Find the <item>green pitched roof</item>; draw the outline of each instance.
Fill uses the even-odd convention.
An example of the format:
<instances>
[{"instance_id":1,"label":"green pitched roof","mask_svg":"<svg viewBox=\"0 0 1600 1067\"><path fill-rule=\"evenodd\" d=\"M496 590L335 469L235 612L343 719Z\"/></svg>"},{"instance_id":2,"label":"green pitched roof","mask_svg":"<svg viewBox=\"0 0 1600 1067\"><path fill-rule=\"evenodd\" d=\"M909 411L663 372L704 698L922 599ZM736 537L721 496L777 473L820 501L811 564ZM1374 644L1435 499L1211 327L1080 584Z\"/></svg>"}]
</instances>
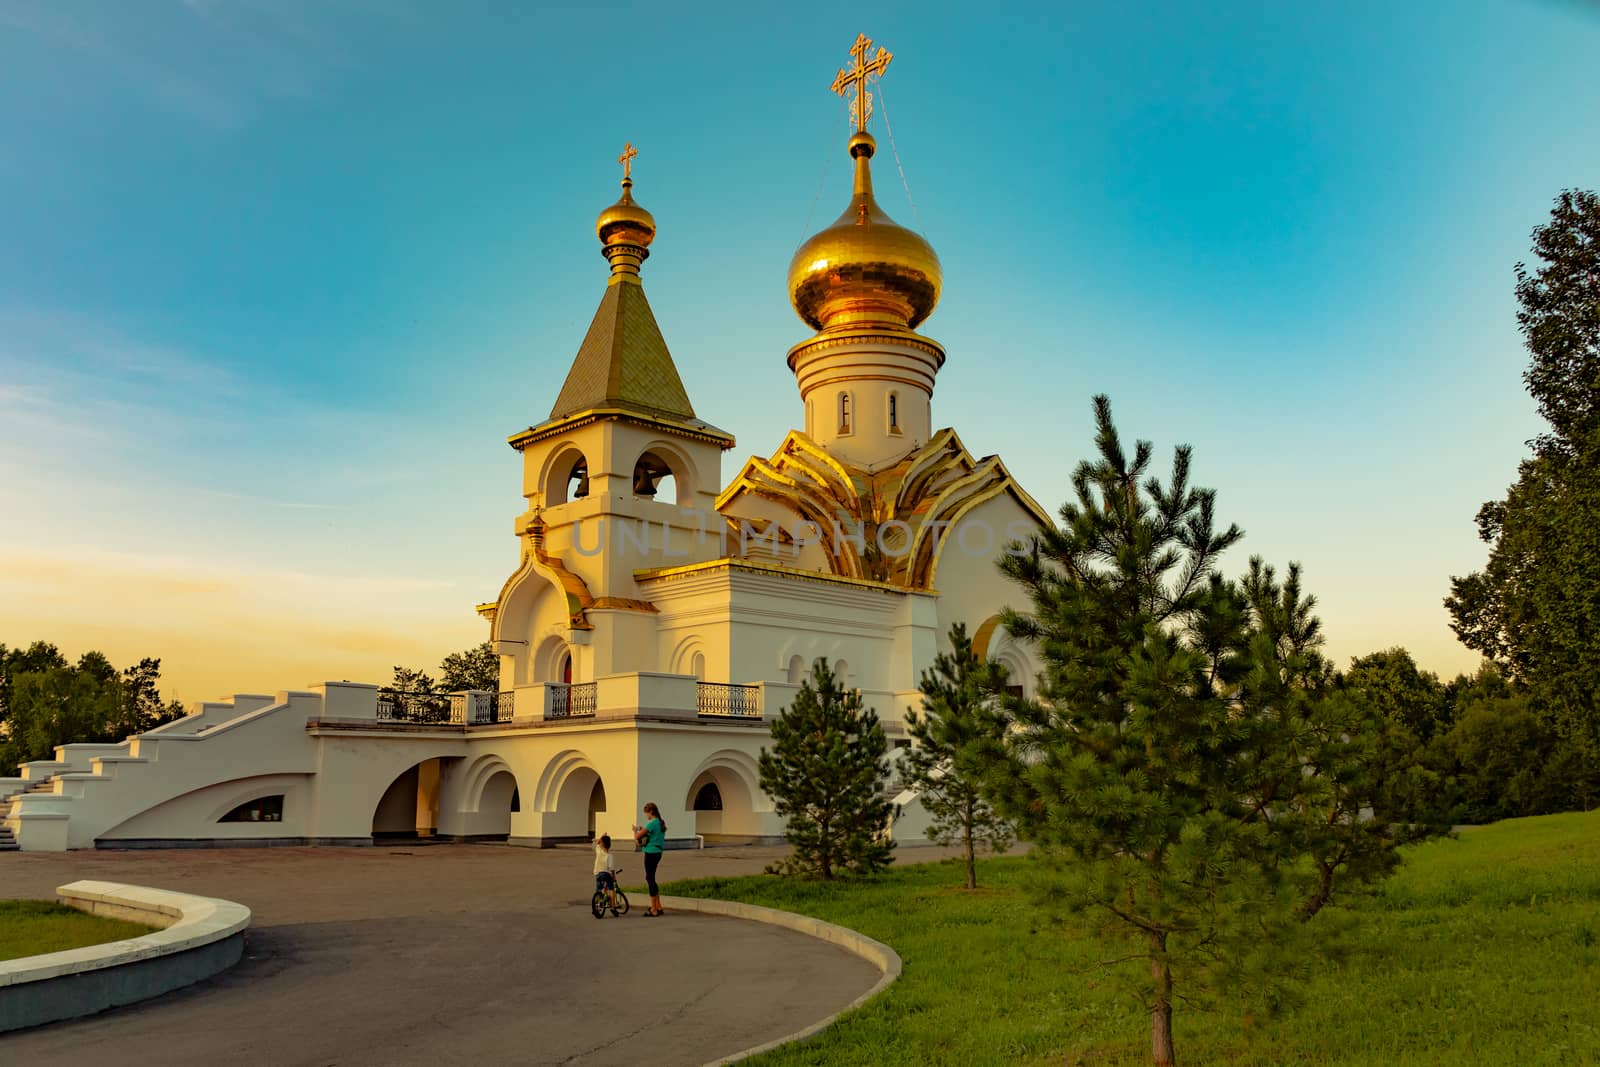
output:
<instances>
[{"instance_id":1,"label":"green pitched roof","mask_svg":"<svg viewBox=\"0 0 1600 1067\"><path fill-rule=\"evenodd\" d=\"M653 416L694 419L694 412L641 285L626 281L608 285L589 329L579 349L549 418L554 420L596 407L622 408Z\"/></svg>"}]
</instances>

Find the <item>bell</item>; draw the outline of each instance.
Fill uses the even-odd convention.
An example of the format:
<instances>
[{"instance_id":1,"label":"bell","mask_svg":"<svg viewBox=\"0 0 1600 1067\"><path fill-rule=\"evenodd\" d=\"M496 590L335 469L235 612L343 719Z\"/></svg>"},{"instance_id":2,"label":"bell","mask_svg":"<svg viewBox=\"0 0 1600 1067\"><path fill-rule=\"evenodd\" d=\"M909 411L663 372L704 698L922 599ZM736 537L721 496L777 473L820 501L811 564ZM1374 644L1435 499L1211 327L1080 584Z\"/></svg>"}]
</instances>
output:
<instances>
[{"instance_id":1,"label":"bell","mask_svg":"<svg viewBox=\"0 0 1600 1067\"><path fill-rule=\"evenodd\" d=\"M634 473L633 488L634 495L642 497L655 497L657 490L657 485L663 475L642 463L637 465Z\"/></svg>"},{"instance_id":2,"label":"bell","mask_svg":"<svg viewBox=\"0 0 1600 1067\"><path fill-rule=\"evenodd\" d=\"M571 477L576 478L578 483L573 493L573 499L580 499L586 497L589 492L589 481L586 463L581 463L573 469Z\"/></svg>"}]
</instances>

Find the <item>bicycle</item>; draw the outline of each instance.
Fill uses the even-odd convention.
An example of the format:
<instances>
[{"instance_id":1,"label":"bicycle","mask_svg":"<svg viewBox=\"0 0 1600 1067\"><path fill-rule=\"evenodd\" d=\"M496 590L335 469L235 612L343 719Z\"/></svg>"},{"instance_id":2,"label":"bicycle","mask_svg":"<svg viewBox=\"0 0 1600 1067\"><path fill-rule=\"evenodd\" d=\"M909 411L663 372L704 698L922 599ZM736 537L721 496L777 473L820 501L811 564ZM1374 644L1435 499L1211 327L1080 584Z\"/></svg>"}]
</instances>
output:
<instances>
[{"instance_id":1,"label":"bicycle","mask_svg":"<svg viewBox=\"0 0 1600 1067\"><path fill-rule=\"evenodd\" d=\"M615 900L614 904L608 901L607 892L602 889L597 889L591 900L591 909L593 916L597 919L602 919L608 909L613 910L617 917L628 914L629 908L628 898L621 888L617 876L621 872L613 872L613 886L611 893Z\"/></svg>"}]
</instances>

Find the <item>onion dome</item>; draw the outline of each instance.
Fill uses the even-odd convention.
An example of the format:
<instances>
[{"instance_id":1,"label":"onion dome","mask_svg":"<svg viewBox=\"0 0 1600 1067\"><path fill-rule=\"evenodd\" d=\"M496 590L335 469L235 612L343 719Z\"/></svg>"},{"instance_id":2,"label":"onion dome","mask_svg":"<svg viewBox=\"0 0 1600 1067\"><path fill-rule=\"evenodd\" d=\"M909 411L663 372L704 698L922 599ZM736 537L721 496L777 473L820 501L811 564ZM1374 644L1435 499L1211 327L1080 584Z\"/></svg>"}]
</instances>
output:
<instances>
[{"instance_id":1,"label":"onion dome","mask_svg":"<svg viewBox=\"0 0 1600 1067\"><path fill-rule=\"evenodd\" d=\"M622 194L619 200L601 212L596 221L596 233L602 245L602 253L611 262L613 282L625 275L637 280L640 264L648 255L648 248L655 236L656 226L652 215L632 199L631 190L633 183L630 176L622 179Z\"/></svg>"},{"instance_id":2,"label":"onion dome","mask_svg":"<svg viewBox=\"0 0 1600 1067\"><path fill-rule=\"evenodd\" d=\"M876 149L876 140L864 129L850 137L849 152L855 163L853 195L849 207L833 224L810 238L797 250L788 272L789 297L801 319L818 331L859 327L913 329L931 314L939 299L943 275L937 254L922 236L895 223L878 205L873 196L869 162Z\"/></svg>"}]
</instances>

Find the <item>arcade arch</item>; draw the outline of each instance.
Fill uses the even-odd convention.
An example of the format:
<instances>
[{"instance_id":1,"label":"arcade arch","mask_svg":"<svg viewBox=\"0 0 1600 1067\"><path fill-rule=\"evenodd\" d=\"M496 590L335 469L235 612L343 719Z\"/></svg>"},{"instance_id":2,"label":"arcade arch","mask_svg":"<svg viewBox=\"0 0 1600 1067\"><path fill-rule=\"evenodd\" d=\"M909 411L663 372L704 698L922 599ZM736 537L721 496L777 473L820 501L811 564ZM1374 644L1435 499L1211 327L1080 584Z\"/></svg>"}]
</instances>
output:
<instances>
[{"instance_id":1,"label":"arcade arch","mask_svg":"<svg viewBox=\"0 0 1600 1067\"><path fill-rule=\"evenodd\" d=\"M719 751L706 758L695 771L689 783L684 807L694 814L696 834L704 837L707 843L740 843L760 839L763 829L763 814L772 810L770 802L759 788L759 771L754 759L745 753L729 749Z\"/></svg>"}]
</instances>

